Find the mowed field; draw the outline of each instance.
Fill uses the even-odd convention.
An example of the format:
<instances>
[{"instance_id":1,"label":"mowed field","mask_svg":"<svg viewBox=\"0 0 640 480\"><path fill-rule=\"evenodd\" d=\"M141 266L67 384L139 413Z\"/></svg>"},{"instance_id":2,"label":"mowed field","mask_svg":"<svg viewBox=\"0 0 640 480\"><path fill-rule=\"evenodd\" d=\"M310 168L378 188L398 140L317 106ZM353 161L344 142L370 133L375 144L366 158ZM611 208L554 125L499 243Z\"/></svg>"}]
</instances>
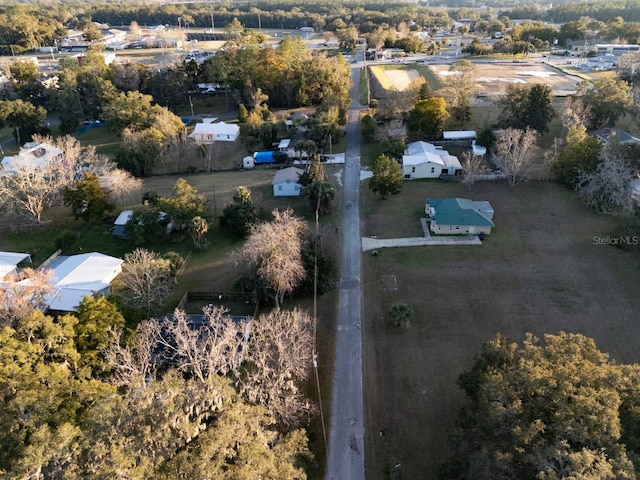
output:
<instances>
[{"instance_id":1,"label":"mowed field","mask_svg":"<svg viewBox=\"0 0 640 480\"><path fill-rule=\"evenodd\" d=\"M492 63L476 63L478 91L477 95L481 96L494 97L503 94L509 84L528 86L538 83L542 83L549 86L556 96L562 97L575 93L576 85L582 80L579 76L570 75L557 68L544 63L532 63L500 62L496 61ZM431 83L431 87L435 90L439 87L439 83L451 74L449 64L432 64L428 66L420 65L374 66L370 68L372 80L372 95L376 98L384 98L387 91L394 89L401 91L407 87L407 78L414 80L419 76L423 76ZM434 83L434 77L439 80ZM429 73L424 72L429 69Z\"/></svg>"},{"instance_id":2,"label":"mowed field","mask_svg":"<svg viewBox=\"0 0 640 480\"><path fill-rule=\"evenodd\" d=\"M539 336L560 331L581 333L594 338L599 348L623 364L640 361L640 302L637 286L640 282L640 257L611 246L594 244L594 237L610 236L614 220L587 211L571 192L555 184L533 182L513 188L501 182L475 184L471 191L458 184L429 181L405 182L402 193L383 202L363 189L363 233L383 238L415 234L426 197L457 196L490 201L495 209L495 230L481 246L437 246L379 250L377 256L368 251L363 256L365 376L365 405L367 421L367 479L436 479L437 468L445 457L447 436L464 396L455 384L459 374L470 368L483 343L501 332L519 343L527 331ZM414 310L415 320L406 330L392 325L388 315L392 304L406 303Z\"/></svg>"}]
</instances>

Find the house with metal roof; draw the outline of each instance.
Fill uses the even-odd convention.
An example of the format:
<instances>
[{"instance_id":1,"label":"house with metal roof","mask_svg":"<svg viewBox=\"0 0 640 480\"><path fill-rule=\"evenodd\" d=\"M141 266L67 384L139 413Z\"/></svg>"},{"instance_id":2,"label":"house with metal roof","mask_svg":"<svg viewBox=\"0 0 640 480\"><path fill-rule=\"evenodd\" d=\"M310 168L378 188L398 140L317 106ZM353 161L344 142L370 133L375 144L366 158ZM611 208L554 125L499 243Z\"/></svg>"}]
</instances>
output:
<instances>
[{"instance_id":1,"label":"house with metal roof","mask_svg":"<svg viewBox=\"0 0 640 480\"><path fill-rule=\"evenodd\" d=\"M425 207L425 212L429 220L429 230L435 234L458 235L491 234L491 228L495 226L492 220L494 212L493 208L488 201L477 201L461 198L428 198Z\"/></svg>"},{"instance_id":2,"label":"house with metal roof","mask_svg":"<svg viewBox=\"0 0 640 480\"><path fill-rule=\"evenodd\" d=\"M437 147L430 143L418 141L407 145L405 153L402 158L402 166L404 179L434 178L439 178L443 175L462 175L462 167L457 157L449 154L446 150Z\"/></svg>"},{"instance_id":3,"label":"house with metal roof","mask_svg":"<svg viewBox=\"0 0 640 480\"><path fill-rule=\"evenodd\" d=\"M299 182L299 178L304 172L304 170L294 167L289 167L277 171L272 181L273 190L274 196L301 196L302 186Z\"/></svg>"},{"instance_id":4,"label":"house with metal roof","mask_svg":"<svg viewBox=\"0 0 640 480\"><path fill-rule=\"evenodd\" d=\"M92 296L96 294L106 296L110 294L111 283L122 270L123 260L96 252L93 252L65 257L57 257L47 268L53 270L51 280L54 287L54 293L47 298L48 309L54 311L68 312L75 311L83 299L85 295Z\"/></svg>"},{"instance_id":5,"label":"house with metal roof","mask_svg":"<svg viewBox=\"0 0 640 480\"><path fill-rule=\"evenodd\" d=\"M41 143L29 142L22 147L17 155L4 157L1 163L3 171L13 175L26 170L34 170L46 168L52 162L61 160L63 156L62 150L56 147L43 142Z\"/></svg>"},{"instance_id":6,"label":"house with metal roof","mask_svg":"<svg viewBox=\"0 0 640 480\"><path fill-rule=\"evenodd\" d=\"M31 257L29 253L24 253L6 252L2 251L0 254L0 282L6 277L10 275L18 273L18 265L22 262L26 261L31 263Z\"/></svg>"},{"instance_id":7,"label":"house with metal roof","mask_svg":"<svg viewBox=\"0 0 640 480\"><path fill-rule=\"evenodd\" d=\"M202 123L197 123L192 133L188 135L191 138L198 144L210 144L221 141L226 142L231 142L236 141L239 136L240 130L238 124L231 124L223 122L218 122L214 123L215 118L205 118Z\"/></svg>"},{"instance_id":8,"label":"house with metal roof","mask_svg":"<svg viewBox=\"0 0 640 480\"><path fill-rule=\"evenodd\" d=\"M597 130L592 132L592 134L598 137L603 144L611 143L612 144L633 144L637 145L640 144L640 138L629 133L621 129L613 127L615 128L605 128Z\"/></svg>"}]
</instances>

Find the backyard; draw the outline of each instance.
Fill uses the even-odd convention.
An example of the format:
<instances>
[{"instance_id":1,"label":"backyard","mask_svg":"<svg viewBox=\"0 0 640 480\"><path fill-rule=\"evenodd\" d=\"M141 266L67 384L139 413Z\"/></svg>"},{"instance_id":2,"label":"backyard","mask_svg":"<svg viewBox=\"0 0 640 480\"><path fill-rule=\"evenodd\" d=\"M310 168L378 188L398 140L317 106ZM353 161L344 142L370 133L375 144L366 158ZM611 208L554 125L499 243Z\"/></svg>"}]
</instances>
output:
<instances>
[{"instance_id":1,"label":"backyard","mask_svg":"<svg viewBox=\"0 0 640 480\"><path fill-rule=\"evenodd\" d=\"M599 348L620 362L640 362L640 325L636 319L640 303L636 287L640 279L639 257L608 245L596 245L595 237L605 238L612 233L613 219L596 215L582 207L572 192L552 183L532 182L513 188L502 182L476 184L471 191L459 184L430 181L405 182L402 193L383 202L363 189L363 234L384 238L420 235L419 223L426 197L457 196L490 201L494 208L496 228L481 246L438 246L380 250L366 253L363 259L365 374L365 407L367 422L367 478L436 478L437 470L446 454L446 440L463 397L456 384L457 377L472 365L474 355L480 352L483 343L500 332L519 342L527 331L539 335L564 331L581 333L594 338ZM405 303L414 310L414 320L407 329L394 326L388 315L392 305Z\"/></svg>"}]
</instances>

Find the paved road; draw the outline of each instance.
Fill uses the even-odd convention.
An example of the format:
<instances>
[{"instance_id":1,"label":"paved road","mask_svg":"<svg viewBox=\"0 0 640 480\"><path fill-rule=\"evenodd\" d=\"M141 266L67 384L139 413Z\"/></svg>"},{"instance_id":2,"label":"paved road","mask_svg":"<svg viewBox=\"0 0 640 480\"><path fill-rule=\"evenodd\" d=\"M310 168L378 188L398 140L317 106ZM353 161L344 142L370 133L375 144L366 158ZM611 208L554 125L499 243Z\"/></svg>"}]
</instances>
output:
<instances>
[{"instance_id":1,"label":"paved road","mask_svg":"<svg viewBox=\"0 0 640 480\"><path fill-rule=\"evenodd\" d=\"M352 104L349 111L346 132L346 154L343 183L342 216L342 255L336 347L334 368L332 406L327 464L325 476L326 480L365 480L364 447L362 352L361 316L362 308L361 273L361 252L359 204L360 165L359 87L360 67L352 68L353 87L351 91Z\"/></svg>"}]
</instances>

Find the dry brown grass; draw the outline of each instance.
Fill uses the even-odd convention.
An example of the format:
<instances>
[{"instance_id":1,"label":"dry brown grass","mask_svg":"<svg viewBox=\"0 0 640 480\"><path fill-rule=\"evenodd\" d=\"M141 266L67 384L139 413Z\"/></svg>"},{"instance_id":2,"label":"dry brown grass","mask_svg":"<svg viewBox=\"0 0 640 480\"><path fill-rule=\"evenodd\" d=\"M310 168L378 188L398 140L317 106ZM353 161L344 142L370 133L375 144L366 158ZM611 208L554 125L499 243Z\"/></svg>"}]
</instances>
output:
<instances>
[{"instance_id":1,"label":"dry brown grass","mask_svg":"<svg viewBox=\"0 0 640 480\"><path fill-rule=\"evenodd\" d=\"M463 397L456 385L458 375L470 367L483 342L501 332L516 341L521 341L526 331L538 335L562 330L581 333L594 338L599 347L621 363L640 361L640 324L637 320L640 303L636 287L640 279L639 258L610 246L595 246L593 237L610 235L614 220L590 213L578 203L573 193L554 184L530 183L512 188L503 183L477 183L471 192L461 185L435 182L411 182L405 184L401 196L385 202L374 198L363 188L364 232L378 232L379 237L410 230L408 223L417 223L424 199L430 196L460 196L489 200L495 208L496 229L481 246L446 246L380 250L379 255L365 254L363 261L365 373L365 404L367 420L367 466L369 479L396 478L393 466L400 462L404 478L433 479L446 453L446 438ZM391 305L405 302L415 312L415 321L407 330L391 325L388 315Z\"/></svg>"},{"instance_id":2,"label":"dry brown grass","mask_svg":"<svg viewBox=\"0 0 640 480\"><path fill-rule=\"evenodd\" d=\"M542 83L549 86L556 95L563 96L570 92L575 91L575 87L582 79L574 75L569 75L561 70L544 63L531 63L497 62L495 63L475 63L477 80L480 88L479 95L494 97L504 93L507 85L514 83L524 86L530 86L537 83ZM441 77L447 74L451 65L430 65L431 70Z\"/></svg>"}]
</instances>

